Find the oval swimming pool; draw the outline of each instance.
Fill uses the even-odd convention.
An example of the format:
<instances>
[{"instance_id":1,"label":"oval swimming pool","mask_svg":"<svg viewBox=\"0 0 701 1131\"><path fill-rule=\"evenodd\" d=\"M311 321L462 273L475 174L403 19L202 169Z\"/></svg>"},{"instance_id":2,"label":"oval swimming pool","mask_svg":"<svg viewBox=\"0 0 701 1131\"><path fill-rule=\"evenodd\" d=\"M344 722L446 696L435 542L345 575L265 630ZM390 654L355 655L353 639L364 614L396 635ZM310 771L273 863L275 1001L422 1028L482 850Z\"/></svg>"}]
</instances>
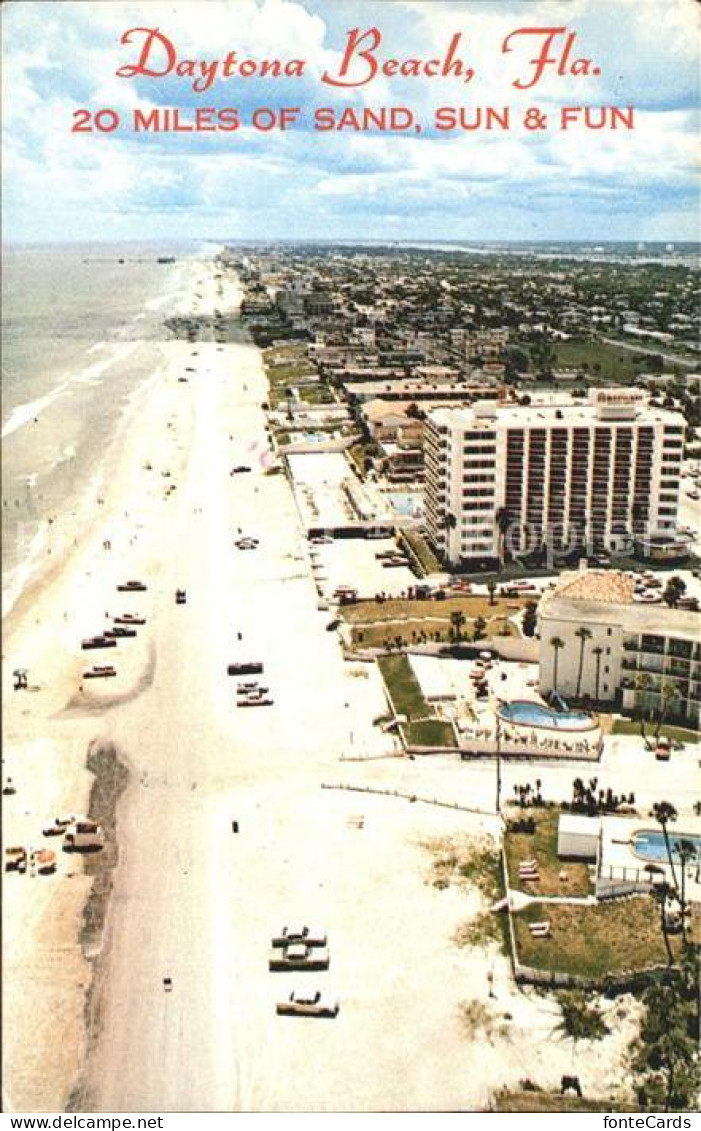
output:
<instances>
[{"instance_id":1,"label":"oval swimming pool","mask_svg":"<svg viewBox=\"0 0 701 1131\"><path fill-rule=\"evenodd\" d=\"M669 861L662 831L650 830L642 830L635 833L632 839L633 849L636 855L646 860L664 863ZM691 842L694 846L697 853L701 855L701 836L674 833L669 835L672 856L675 861L679 859L679 845L682 840Z\"/></svg>"},{"instance_id":2,"label":"oval swimming pool","mask_svg":"<svg viewBox=\"0 0 701 1131\"><path fill-rule=\"evenodd\" d=\"M597 728L597 722L593 716L583 711L570 710L562 712L557 712L535 701L517 700L503 705L499 710L499 716L504 720L512 724L548 728L560 731L583 731Z\"/></svg>"}]
</instances>

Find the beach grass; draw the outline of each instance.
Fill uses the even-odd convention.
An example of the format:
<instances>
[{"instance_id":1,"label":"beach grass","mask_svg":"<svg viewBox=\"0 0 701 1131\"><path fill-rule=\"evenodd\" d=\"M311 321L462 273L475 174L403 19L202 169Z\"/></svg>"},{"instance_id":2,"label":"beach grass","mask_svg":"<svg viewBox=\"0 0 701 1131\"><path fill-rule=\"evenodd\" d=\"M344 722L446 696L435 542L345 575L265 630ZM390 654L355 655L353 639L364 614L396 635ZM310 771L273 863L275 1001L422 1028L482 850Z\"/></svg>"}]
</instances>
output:
<instances>
[{"instance_id":1,"label":"beach grass","mask_svg":"<svg viewBox=\"0 0 701 1131\"><path fill-rule=\"evenodd\" d=\"M535 823L534 834L515 832L508 828L504 838L504 844L511 887L534 895L553 896L584 896L593 893L588 864L561 860L557 854L558 822L560 811L554 808L542 809L532 808L522 809L514 807L508 810L509 821L520 818L532 819ZM519 862L534 859L538 862L539 881L525 884L519 879ZM566 880L559 879L562 870L568 875Z\"/></svg>"},{"instance_id":2,"label":"beach grass","mask_svg":"<svg viewBox=\"0 0 701 1131\"><path fill-rule=\"evenodd\" d=\"M571 1094L562 1095L545 1091L535 1087L519 1090L501 1089L493 1094L489 1110L493 1112L514 1113L602 1113L638 1111L637 1107L611 1100L594 1100L585 1096L581 1098Z\"/></svg>"}]
</instances>

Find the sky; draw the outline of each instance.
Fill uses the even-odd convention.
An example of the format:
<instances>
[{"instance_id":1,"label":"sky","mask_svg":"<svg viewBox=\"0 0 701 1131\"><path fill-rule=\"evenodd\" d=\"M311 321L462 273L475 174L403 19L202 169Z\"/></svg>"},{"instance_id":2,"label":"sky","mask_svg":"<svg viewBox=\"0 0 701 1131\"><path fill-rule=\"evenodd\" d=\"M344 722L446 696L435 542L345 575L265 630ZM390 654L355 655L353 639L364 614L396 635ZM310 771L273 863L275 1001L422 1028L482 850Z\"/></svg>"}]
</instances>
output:
<instances>
[{"instance_id":1,"label":"sky","mask_svg":"<svg viewBox=\"0 0 701 1131\"><path fill-rule=\"evenodd\" d=\"M701 4L696 0L367 0L153 0L145 3L9 0L2 12L3 241L12 242L155 239L624 240L699 240L699 43ZM321 78L338 75L349 31L375 28L383 34L376 60L443 59L454 34L461 33L457 55L474 77L378 76L361 86L338 87ZM527 82L545 34L512 37L508 54L501 50L507 35L522 28L562 28L577 34L570 59L589 59L599 74L559 74L552 63L536 86L520 91L513 83ZM233 132L134 132L134 112L178 110L181 124L193 123L197 108L236 109L242 126ZM338 123L342 112L405 106L413 114L411 130L400 132L314 129L314 110L329 107ZM277 79L221 77L221 64L231 50L241 59L303 59L304 75ZM635 129L559 128L563 106L633 107ZM120 41L133 28L157 29L170 45L174 66L168 74L119 76L116 71L137 63L147 32ZM490 107L509 110L510 129L437 131L434 117L439 107L465 108L470 120ZM298 107L297 121L285 130L254 130L253 113L260 108ZM112 132L71 130L78 110L115 110L119 124ZM219 65L217 80L206 90L194 90L192 77L173 73L186 60ZM522 120L531 106L546 114L548 129L527 131ZM152 71L168 70L167 49L162 41L154 45L148 61ZM351 82L365 77L368 66L356 57L347 76ZM552 52L559 59L566 33L557 33Z\"/></svg>"}]
</instances>

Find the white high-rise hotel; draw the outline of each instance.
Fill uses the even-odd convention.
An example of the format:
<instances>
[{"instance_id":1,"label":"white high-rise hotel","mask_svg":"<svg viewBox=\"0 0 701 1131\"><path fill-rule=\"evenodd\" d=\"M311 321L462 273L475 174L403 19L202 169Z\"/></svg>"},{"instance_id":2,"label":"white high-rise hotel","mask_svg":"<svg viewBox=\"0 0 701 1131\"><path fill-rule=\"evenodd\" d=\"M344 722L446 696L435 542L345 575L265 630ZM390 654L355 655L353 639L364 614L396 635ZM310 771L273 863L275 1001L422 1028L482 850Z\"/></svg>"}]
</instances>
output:
<instances>
[{"instance_id":1,"label":"white high-rise hotel","mask_svg":"<svg viewBox=\"0 0 701 1131\"><path fill-rule=\"evenodd\" d=\"M647 395L639 389L593 389L583 403L521 405L483 401L466 408L434 410L427 419L424 436L426 529L429 539L444 559L453 564L499 557L504 543L512 553L549 545L555 550L591 545L615 549L621 535L673 539L676 528L685 423L681 413L650 406Z\"/></svg>"}]
</instances>

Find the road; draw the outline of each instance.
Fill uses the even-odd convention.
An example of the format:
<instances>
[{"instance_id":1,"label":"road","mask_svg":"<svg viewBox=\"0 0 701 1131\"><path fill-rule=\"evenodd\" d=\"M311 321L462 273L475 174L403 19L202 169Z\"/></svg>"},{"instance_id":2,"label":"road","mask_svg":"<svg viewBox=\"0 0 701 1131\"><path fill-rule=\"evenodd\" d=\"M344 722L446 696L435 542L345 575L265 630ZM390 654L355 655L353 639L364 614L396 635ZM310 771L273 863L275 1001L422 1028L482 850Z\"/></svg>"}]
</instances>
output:
<instances>
[{"instance_id":1,"label":"road","mask_svg":"<svg viewBox=\"0 0 701 1131\"><path fill-rule=\"evenodd\" d=\"M685 369L692 370L701 364L701 359L687 356L667 353L655 348L654 344L650 344L643 341L632 343L601 335L601 340L607 343L636 354L647 354L661 357L664 363L673 366L678 366Z\"/></svg>"}]
</instances>

